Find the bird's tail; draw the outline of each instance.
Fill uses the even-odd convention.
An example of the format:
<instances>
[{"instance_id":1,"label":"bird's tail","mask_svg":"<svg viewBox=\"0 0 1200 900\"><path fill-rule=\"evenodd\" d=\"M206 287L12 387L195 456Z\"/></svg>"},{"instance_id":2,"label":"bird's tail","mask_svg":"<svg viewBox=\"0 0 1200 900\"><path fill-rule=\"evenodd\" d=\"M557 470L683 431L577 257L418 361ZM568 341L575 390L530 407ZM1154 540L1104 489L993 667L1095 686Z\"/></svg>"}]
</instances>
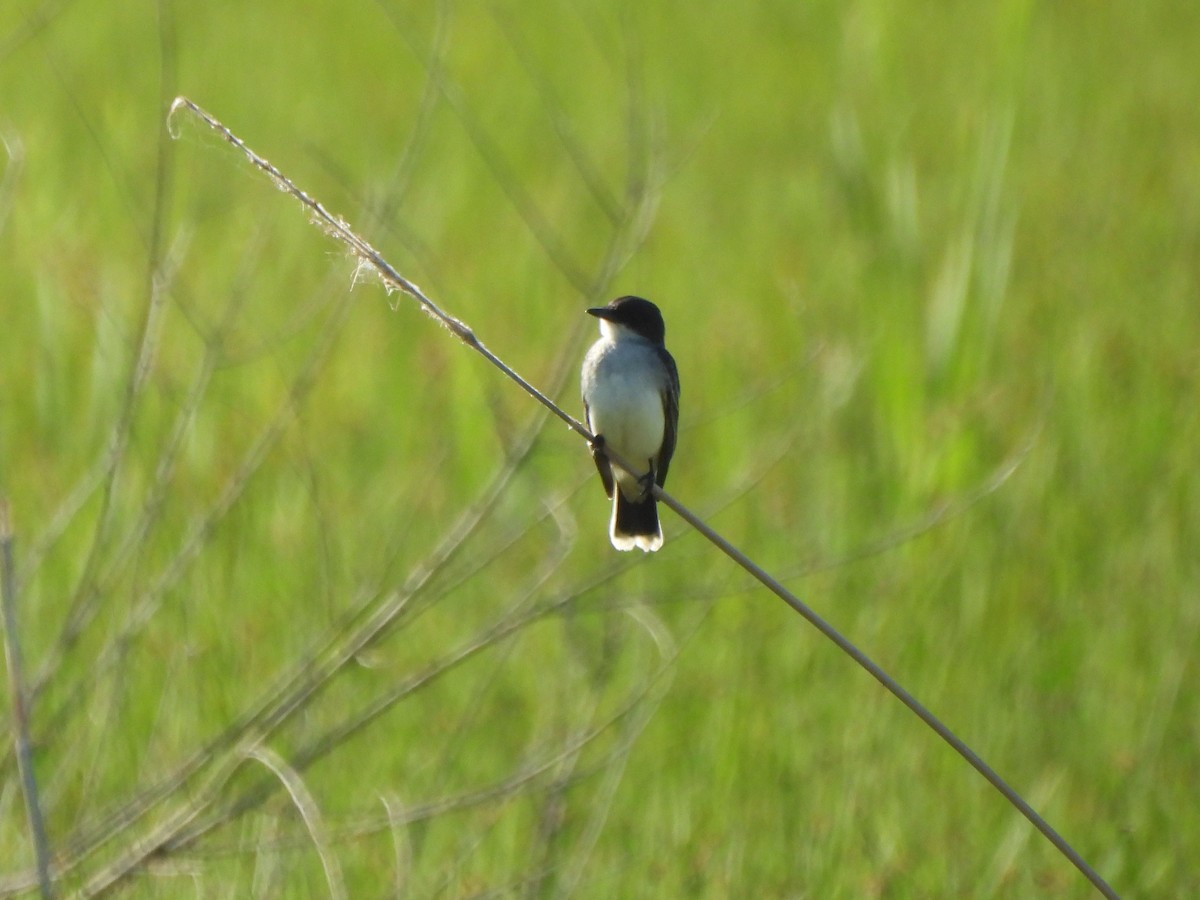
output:
<instances>
[{"instance_id":1,"label":"bird's tail","mask_svg":"<svg viewBox=\"0 0 1200 900\"><path fill-rule=\"evenodd\" d=\"M610 524L610 538L613 545L617 550L628 551L637 547L646 552L656 551L663 545L663 537L657 511L657 504L654 496L648 493L640 499L632 500L625 497L619 487L615 492L612 518Z\"/></svg>"}]
</instances>

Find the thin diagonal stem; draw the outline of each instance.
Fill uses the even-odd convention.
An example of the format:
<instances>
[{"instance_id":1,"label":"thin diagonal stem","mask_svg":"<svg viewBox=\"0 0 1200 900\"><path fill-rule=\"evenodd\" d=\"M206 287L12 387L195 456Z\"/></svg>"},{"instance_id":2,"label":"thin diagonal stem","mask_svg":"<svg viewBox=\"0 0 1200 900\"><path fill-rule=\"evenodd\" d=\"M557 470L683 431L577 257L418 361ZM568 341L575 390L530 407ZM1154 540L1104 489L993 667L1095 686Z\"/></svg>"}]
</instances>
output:
<instances>
[{"instance_id":1,"label":"thin diagonal stem","mask_svg":"<svg viewBox=\"0 0 1200 900\"><path fill-rule=\"evenodd\" d=\"M896 697L960 755L991 784L1027 819L1106 897L1116 899L1118 895L1057 831L977 754L899 683L840 632L737 548L676 500L656 485L653 490L657 498L668 506L768 589L791 607Z\"/></svg>"},{"instance_id":2,"label":"thin diagonal stem","mask_svg":"<svg viewBox=\"0 0 1200 900\"><path fill-rule=\"evenodd\" d=\"M269 176L278 187L302 203L329 234L349 247L361 263L372 269L383 281L387 290L399 290L416 300L423 310L434 318L462 342L476 351L579 434L590 441L594 439L588 430L509 366L482 343L468 325L442 310L415 284L402 275L372 246L354 232L344 220L332 214L321 204L301 189L270 162L256 153L222 123L188 98L181 96L171 105L171 119L182 109L188 110L243 153L252 164Z\"/></svg>"},{"instance_id":3,"label":"thin diagonal stem","mask_svg":"<svg viewBox=\"0 0 1200 900\"><path fill-rule=\"evenodd\" d=\"M873 660L758 565L662 489L655 484L653 494L823 634L895 696L985 778L1071 862L1103 896L1115 899L1118 895L1066 840L974 751ZM279 188L299 200L331 235L349 247L362 263L376 272L388 290L399 290L413 298L423 309L589 442L594 443L596 436L490 351L467 325L439 308L414 284L397 272L372 246L354 232L342 219L334 216L275 167L252 150L228 128L188 98L180 96L171 107L171 119L181 108L191 112L245 155L252 164L269 176ZM634 475L642 473L606 447L610 461Z\"/></svg>"}]
</instances>

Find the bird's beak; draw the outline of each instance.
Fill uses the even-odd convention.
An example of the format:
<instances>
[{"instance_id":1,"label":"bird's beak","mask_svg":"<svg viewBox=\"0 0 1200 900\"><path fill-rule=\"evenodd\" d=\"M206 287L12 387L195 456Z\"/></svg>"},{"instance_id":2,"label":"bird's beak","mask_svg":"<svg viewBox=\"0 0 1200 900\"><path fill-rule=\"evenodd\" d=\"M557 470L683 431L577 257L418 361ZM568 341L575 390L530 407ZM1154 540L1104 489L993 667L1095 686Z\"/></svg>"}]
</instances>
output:
<instances>
[{"instance_id":1,"label":"bird's beak","mask_svg":"<svg viewBox=\"0 0 1200 900\"><path fill-rule=\"evenodd\" d=\"M589 308L586 310L587 314L601 319L610 320L612 319L613 310L607 307L597 307L595 308Z\"/></svg>"}]
</instances>

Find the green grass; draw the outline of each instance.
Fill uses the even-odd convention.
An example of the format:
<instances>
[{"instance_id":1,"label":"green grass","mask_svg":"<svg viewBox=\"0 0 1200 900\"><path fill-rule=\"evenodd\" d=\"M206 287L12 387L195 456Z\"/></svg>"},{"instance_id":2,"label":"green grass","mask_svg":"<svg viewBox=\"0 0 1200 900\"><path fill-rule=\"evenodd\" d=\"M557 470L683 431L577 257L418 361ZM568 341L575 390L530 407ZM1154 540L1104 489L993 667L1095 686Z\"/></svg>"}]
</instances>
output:
<instances>
[{"instance_id":1,"label":"green grass","mask_svg":"<svg viewBox=\"0 0 1200 900\"><path fill-rule=\"evenodd\" d=\"M0 10L0 133L10 149L0 182L0 491L13 508L37 775L64 893L91 887L140 840L167 844L117 883L134 896L320 896L340 882L349 895L1088 897L1088 883L960 759L857 667L671 516L665 550L651 558L617 557L604 539L607 509L583 445L402 297L387 298L300 209L208 131L184 120L170 141L165 109L176 93L191 96L358 230L517 370L578 413L576 365L591 334L588 301L639 292L662 306L683 383L683 430L668 489L773 572L909 688L1019 790L1126 897L1188 896L1199 891L1197 646L1200 633L1200 278L1200 15L1188 4L1159 2L1118 10L1010 3L935 9L909 3L719 5L682 12L643 6L350 3L160 4L13 1ZM33 866L11 753L0 798L0 882L12 889ZM289 717L246 719L288 677L328 677ZM389 610L391 624L340 667L318 648ZM642 200L647 230L620 218Z\"/></svg>"}]
</instances>

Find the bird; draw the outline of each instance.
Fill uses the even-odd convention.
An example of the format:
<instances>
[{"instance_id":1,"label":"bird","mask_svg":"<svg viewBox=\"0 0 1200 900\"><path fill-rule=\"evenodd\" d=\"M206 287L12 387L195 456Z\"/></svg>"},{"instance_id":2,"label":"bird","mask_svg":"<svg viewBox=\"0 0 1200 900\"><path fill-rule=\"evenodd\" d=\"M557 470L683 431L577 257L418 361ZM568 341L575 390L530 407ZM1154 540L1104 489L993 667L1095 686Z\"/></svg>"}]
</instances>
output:
<instances>
[{"instance_id":1,"label":"bird","mask_svg":"<svg viewBox=\"0 0 1200 900\"><path fill-rule=\"evenodd\" d=\"M581 391L587 427L595 438L590 450L608 497L613 501L608 535L614 548L622 552L639 548L647 553L661 549L663 538L652 484L663 487L676 446L680 389L677 365L665 346L665 324L656 304L637 296L621 296L604 306L586 309L586 313L599 319L600 337L587 352L581 368ZM610 462L605 450L610 449L635 468L647 467L631 474Z\"/></svg>"}]
</instances>

